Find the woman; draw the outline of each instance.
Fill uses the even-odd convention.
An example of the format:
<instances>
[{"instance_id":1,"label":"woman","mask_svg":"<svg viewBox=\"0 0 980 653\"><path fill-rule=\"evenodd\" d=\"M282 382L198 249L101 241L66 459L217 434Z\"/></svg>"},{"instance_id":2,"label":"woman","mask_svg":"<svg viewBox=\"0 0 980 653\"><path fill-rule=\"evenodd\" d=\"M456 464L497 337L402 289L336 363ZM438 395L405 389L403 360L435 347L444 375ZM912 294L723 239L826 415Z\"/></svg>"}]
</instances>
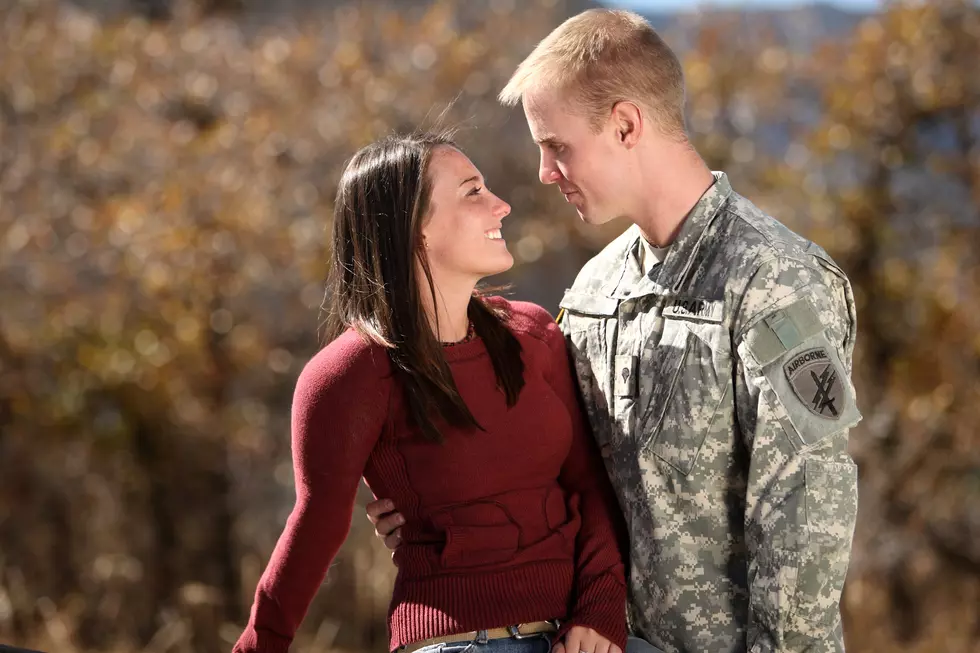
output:
<instances>
[{"instance_id":1,"label":"woman","mask_svg":"<svg viewBox=\"0 0 980 653\"><path fill-rule=\"evenodd\" d=\"M390 650L399 652L544 653L560 641L569 653L616 653L625 647L625 586L622 559L617 544L619 510L578 405L562 336L546 311L534 305L474 294L478 280L509 269L513 263L499 230L511 208L487 189L480 173L447 137L431 135L389 138L361 149L351 160L340 182L335 208L328 345L308 363L297 382L292 414L292 439L297 501L258 587L249 623L234 652L285 652L349 527L359 480L362 476L376 496L391 497L403 513L402 544L393 557L398 569L389 614Z\"/></svg>"}]
</instances>

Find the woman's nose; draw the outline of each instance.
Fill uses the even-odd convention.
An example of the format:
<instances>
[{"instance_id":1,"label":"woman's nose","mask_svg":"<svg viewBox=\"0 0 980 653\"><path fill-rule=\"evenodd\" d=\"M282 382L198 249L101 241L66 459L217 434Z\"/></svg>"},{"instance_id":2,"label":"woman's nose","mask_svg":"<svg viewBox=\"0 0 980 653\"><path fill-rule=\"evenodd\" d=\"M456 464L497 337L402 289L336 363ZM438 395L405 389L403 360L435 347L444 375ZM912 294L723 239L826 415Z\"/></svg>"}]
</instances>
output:
<instances>
[{"instance_id":1,"label":"woman's nose","mask_svg":"<svg viewBox=\"0 0 980 653\"><path fill-rule=\"evenodd\" d=\"M511 211L511 206L505 201L498 197L497 198L497 203L494 210L494 216L501 219L507 216Z\"/></svg>"}]
</instances>

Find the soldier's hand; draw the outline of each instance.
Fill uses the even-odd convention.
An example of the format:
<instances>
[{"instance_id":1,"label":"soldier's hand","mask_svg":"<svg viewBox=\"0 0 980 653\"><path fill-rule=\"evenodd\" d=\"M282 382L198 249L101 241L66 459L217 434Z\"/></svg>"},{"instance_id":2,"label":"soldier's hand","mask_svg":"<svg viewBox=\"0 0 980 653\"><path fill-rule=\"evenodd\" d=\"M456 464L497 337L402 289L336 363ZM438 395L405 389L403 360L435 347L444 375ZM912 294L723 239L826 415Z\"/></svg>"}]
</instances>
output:
<instances>
[{"instance_id":1,"label":"soldier's hand","mask_svg":"<svg viewBox=\"0 0 980 653\"><path fill-rule=\"evenodd\" d=\"M386 547L393 551L401 544L401 532L400 527L405 523L404 518L401 514L395 511L394 503L388 499L380 499L367 504L366 510L368 518L375 527L376 536L381 539Z\"/></svg>"}]
</instances>

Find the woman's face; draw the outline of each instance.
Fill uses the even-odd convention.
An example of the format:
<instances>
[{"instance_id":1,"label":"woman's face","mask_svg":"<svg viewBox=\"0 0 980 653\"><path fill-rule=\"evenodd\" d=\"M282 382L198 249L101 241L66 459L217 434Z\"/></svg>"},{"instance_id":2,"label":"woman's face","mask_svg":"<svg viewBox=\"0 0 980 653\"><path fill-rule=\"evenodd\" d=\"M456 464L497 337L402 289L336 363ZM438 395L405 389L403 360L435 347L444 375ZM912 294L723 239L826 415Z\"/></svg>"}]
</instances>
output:
<instances>
[{"instance_id":1,"label":"woman's face","mask_svg":"<svg viewBox=\"0 0 980 653\"><path fill-rule=\"evenodd\" d=\"M431 155L428 172L431 182L430 204L422 229L427 256L434 281L438 283L474 284L482 278L508 270L514 262L501 235L501 222L510 212L510 206L487 189L482 176L465 154L450 146L438 146Z\"/></svg>"}]
</instances>

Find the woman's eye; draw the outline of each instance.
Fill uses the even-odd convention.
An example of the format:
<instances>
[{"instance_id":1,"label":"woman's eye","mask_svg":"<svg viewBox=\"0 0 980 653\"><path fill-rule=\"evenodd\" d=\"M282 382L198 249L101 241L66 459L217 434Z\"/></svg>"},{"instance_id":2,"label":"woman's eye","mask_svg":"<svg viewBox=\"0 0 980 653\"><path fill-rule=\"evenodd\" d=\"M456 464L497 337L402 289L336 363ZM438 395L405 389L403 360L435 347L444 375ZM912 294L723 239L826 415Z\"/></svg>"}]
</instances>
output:
<instances>
[{"instance_id":1,"label":"woman's eye","mask_svg":"<svg viewBox=\"0 0 980 653\"><path fill-rule=\"evenodd\" d=\"M481 192L482 188L482 187L477 186L472 189L468 194L469 195L477 195Z\"/></svg>"}]
</instances>

